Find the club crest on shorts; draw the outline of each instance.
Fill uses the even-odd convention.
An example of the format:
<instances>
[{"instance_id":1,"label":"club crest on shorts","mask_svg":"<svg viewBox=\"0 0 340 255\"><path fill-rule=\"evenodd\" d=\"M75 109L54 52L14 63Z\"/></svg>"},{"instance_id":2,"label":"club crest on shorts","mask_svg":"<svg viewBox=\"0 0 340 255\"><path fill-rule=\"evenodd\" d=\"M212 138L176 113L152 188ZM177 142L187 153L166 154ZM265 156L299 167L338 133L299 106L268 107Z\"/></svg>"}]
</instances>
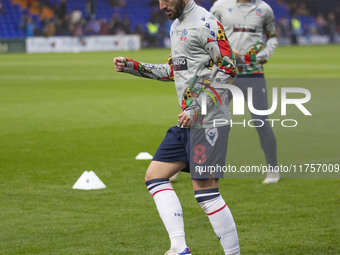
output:
<instances>
[{"instance_id":1,"label":"club crest on shorts","mask_svg":"<svg viewBox=\"0 0 340 255\"><path fill-rule=\"evenodd\" d=\"M185 41L187 39L188 31L185 29L183 29L181 34L180 39L181 41Z\"/></svg>"},{"instance_id":2,"label":"club crest on shorts","mask_svg":"<svg viewBox=\"0 0 340 255\"><path fill-rule=\"evenodd\" d=\"M205 136L208 142L213 146L214 146L217 140L218 136L218 132L217 128L209 128L205 129Z\"/></svg>"}]
</instances>

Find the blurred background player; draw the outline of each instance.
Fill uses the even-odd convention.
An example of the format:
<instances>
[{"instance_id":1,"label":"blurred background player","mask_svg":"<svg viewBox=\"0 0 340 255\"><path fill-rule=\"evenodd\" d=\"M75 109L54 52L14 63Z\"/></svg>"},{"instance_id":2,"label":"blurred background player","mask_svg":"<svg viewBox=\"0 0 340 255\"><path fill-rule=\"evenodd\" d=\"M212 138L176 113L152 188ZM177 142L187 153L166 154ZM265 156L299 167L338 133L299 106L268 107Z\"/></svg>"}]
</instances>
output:
<instances>
[{"instance_id":1,"label":"blurred background player","mask_svg":"<svg viewBox=\"0 0 340 255\"><path fill-rule=\"evenodd\" d=\"M214 118L230 118L228 104L220 100L219 104L214 104L211 99L207 104L207 115L200 114L203 104L202 97L207 90L221 94L226 93L227 84L231 83L237 74L237 70L232 52L222 26L215 17L203 8L197 6L193 0L159 0L159 6L173 22L170 32L171 38L171 57L167 64L157 65L138 62L131 59L119 57L114 58L115 67L116 71L120 71L146 78L150 78L163 81L175 81L179 103L183 111L178 116L178 125L169 129L147 170L145 178L147 187L155 202L157 209L169 235L171 243L171 249L164 254L169 255L188 255L192 253L186 244L182 209L180 202L169 180L172 175L186 168L190 169L195 198L207 215L214 230L220 242L225 254L240 254L236 227L231 212L219 192L219 178L223 177L223 172L213 174L209 172L195 172L195 166L202 164L206 161L212 164L225 164L227 146L226 142L229 131L229 125L211 128ZM193 138L193 134L200 135ZM193 128L196 124L198 128Z\"/></svg>"},{"instance_id":2,"label":"blurred background player","mask_svg":"<svg viewBox=\"0 0 340 255\"><path fill-rule=\"evenodd\" d=\"M247 92L248 88L252 88L253 94L253 105L256 110L267 110L268 108L266 83L265 82L263 66L274 52L278 44L278 37L276 32L274 15L270 6L262 0L219 0L215 2L210 11L219 19L224 28L234 52L239 73L238 77L233 84L237 86L242 90L246 100L248 101ZM265 121L269 117L256 115L252 113L252 119L259 119L263 121L264 125L256 128L259 136L262 149L263 149L268 166L274 168L277 164L277 158L276 139L269 122ZM274 183L279 182L279 173L276 171L269 171L263 184ZM232 99L232 95L229 91L228 95L229 103ZM263 37L266 36L266 46L263 45ZM256 125L261 126L257 123L253 123Z\"/></svg>"}]
</instances>

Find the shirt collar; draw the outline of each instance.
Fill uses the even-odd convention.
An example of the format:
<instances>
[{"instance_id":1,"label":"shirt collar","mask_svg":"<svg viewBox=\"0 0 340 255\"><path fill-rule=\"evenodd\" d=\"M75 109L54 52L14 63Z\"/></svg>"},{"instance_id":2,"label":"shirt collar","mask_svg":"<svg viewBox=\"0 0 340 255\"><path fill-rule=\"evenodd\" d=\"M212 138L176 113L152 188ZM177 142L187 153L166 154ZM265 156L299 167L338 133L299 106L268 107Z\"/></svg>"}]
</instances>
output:
<instances>
[{"instance_id":1,"label":"shirt collar","mask_svg":"<svg viewBox=\"0 0 340 255\"><path fill-rule=\"evenodd\" d=\"M195 0L190 0L186 6L185 6L181 15L178 19L180 20L178 21L183 21L193 9L197 6L195 2L193 1Z\"/></svg>"},{"instance_id":2,"label":"shirt collar","mask_svg":"<svg viewBox=\"0 0 340 255\"><path fill-rule=\"evenodd\" d=\"M240 2L237 0L236 0L237 4L244 5L257 5L257 0L252 0L249 2Z\"/></svg>"}]
</instances>

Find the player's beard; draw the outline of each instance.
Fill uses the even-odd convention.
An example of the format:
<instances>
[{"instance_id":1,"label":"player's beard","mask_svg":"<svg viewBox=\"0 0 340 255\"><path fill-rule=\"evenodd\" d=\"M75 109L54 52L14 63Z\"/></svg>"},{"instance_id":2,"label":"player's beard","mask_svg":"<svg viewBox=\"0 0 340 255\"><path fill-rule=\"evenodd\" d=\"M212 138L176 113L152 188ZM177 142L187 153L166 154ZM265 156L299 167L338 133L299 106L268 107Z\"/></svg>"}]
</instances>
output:
<instances>
[{"instance_id":1,"label":"player's beard","mask_svg":"<svg viewBox=\"0 0 340 255\"><path fill-rule=\"evenodd\" d=\"M174 20L178 18L182 15L185 5L185 4L184 0L178 0L178 1L175 6L174 9L173 14L171 14L168 16L170 20Z\"/></svg>"}]
</instances>

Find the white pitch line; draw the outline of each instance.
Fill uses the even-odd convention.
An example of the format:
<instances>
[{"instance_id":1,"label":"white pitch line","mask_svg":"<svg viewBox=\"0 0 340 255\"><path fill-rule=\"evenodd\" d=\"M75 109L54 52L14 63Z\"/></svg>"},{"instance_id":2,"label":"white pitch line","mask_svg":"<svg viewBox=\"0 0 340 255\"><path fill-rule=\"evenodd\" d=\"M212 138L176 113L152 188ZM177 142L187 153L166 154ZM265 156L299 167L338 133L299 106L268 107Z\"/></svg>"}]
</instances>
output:
<instances>
[{"instance_id":1,"label":"white pitch line","mask_svg":"<svg viewBox=\"0 0 340 255\"><path fill-rule=\"evenodd\" d=\"M318 65L312 64L300 64L282 63L270 63L270 66L273 68L279 67L282 68L296 69L299 68L299 70L304 69L339 69L340 71L340 65L336 64L316 64Z\"/></svg>"},{"instance_id":2,"label":"white pitch line","mask_svg":"<svg viewBox=\"0 0 340 255\"><path fill-rule=\"evenodd\" d=\"M138 77L130 76L111 76L113 77L105 76L66 76L46 75L0 75L0 80L57 80L55 81L62 80L112 80L131 80L138 79Z\"/></svg>"},{"instance_id":3,"label":"white pitch line","mask_svg":"<svg viewBox=\"0 0 340 255\"><path fill-rule=\"evenodd\" d=\"M112 60L111 62L95 61L97 62L92 61L88 62L84 61L31 61L23 61L19 62L12 61L8 62L0 62L0 66L28 66L26 65L33 66L57 66L61 65L65 66L66 65L70 66L79 65L101 65L106 66L109 64L108 63L113 65L113 64Z\"/></svg>"},{"instance_id":4,"label":"white pitch line","mask_svg":"<svg viewBox=\"0 0 340 255\"><path fill-rule=\"evenodd\" d=\"M272 78L291 79L298 79L305 78L303 79L316 78L321 78L325 80L328 79L336 79L340 78L340 75L338 74L292 74L288 74L286 75L281 73L277 74L275 72L271 72L271 74L266 75L266 78Z\"/></svg>"}]
</instances>

